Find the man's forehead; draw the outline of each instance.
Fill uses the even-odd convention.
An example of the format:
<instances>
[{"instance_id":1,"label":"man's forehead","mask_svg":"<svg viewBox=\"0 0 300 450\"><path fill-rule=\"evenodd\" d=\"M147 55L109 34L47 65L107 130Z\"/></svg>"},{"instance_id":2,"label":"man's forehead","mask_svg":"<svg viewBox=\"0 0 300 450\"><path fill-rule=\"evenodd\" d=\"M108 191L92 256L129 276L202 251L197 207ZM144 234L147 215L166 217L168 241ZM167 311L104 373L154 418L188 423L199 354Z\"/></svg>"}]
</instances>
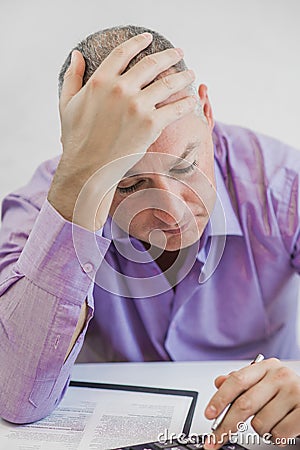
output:
<instances>
[{"instance_id":1,"label":"man's forehead","mask_svg":"<svg viewBox=\"0 0 300 450\"><path fill-rule=\"evenodd\" d=\"M202 125L201 120L195 112L192 112L187 115L177 120L170 124L163 130L158 138L149 148L141 160L127 172L125 176L132 176L137 173L143 173L149 171L157 171L166 169L171 166L179 162L179 158L184 158L196 148L200 146ZM190 92L187 88L171 96L164 102L158 105L158 108L190 95Z\"/></svg>"},{"instance_id":2,"label":"man's forehead","mask_svg":"<svg viewBox=\"0 0 300 450\"><path fill-rule=\"evenodd\" d=\"M181 152L172 153L171 149L166 148L165 151L151 151L151 146L141 160L137 163L126 173L124 177L128 177L143 173L150 172L156 173L160 172L162 173L172 167L181 162L181 160L187 158L191 154L195 153L195 151L199 148L201 144L201 140L196 140L190 141L182 148L181 147Z\"/></svg>"}]
</instances>

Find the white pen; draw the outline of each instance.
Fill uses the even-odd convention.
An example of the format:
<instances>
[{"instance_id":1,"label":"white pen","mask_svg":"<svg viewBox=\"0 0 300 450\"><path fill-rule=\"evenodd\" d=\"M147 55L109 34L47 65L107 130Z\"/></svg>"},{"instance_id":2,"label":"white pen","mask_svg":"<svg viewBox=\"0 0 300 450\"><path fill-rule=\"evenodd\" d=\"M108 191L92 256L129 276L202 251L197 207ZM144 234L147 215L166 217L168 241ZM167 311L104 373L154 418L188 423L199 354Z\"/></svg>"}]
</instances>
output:
<instances>
[{"instance_id":1,"label":"white pen","mask_svg":"<svg viewBox=\"0 0 300 450\"><path fill-rule=\"evenodd\" d=\"M219 425L220 425L224 418L231 406L232 406L233 402L229 404L228 404L218 417L216 417L211 427L211 430L214 431L216 430ZM259 353L251 363L252 364L257 363L263 360L264 359L264 355L260 354Z\"/></svg>"}]
</instances>

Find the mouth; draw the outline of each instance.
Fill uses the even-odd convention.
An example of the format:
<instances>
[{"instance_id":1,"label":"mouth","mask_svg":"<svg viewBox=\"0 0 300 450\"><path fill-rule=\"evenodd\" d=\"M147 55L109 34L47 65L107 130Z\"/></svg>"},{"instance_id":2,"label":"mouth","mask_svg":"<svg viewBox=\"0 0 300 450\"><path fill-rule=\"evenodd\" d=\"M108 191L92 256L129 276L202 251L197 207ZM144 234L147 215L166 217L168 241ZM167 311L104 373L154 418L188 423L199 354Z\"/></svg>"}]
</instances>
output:
<instances>
[{"instance_id":1,"label":"mouth","mask_svg":"<svg viewBox=\"0 0 300 450\"><path fill-rule=\"evenodd\" d=\"M188 227L189 225L189 223L185 223L184 225L176 227L177 228L169 229L164 229L160 230L167 234L170 234L175 235L183 233Z\"/></svg>"}]
</instances>

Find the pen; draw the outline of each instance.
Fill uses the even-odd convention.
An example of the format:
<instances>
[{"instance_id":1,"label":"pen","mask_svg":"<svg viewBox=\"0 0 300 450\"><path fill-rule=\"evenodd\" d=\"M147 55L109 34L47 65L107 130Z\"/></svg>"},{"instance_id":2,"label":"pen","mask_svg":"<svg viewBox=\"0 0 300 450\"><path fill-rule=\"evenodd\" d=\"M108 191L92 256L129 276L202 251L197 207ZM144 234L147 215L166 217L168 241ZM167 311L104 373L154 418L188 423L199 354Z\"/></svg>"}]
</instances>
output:
<instances>
[{"instance_id":1,"label":"pen","mask_svg":"<svg viewBox=\"0 0 300 450\"><path fill-rule=\"evenodd\" d=\"M211 430L214 431L216 430L219 425L220 425L224 418L231 406L232 406L233 402L231 403L229 403L225 409L221 412L218 417L216 417L211 427ZM259 353L251 363L251 365L255 363L261 362L264 358L264 355L260 354Z\"/></svg>"}]
</instances>

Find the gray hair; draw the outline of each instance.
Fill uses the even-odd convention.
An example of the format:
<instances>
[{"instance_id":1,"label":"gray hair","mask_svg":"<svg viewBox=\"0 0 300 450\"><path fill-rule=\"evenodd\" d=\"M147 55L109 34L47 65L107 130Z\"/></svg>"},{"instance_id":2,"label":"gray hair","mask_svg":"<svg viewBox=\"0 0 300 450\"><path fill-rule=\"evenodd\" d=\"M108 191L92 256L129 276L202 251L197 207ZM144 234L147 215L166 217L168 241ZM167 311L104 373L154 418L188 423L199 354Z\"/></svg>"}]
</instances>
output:
<instances>
[{"instance_id":1,"label":"gray hair","mask_svg":"<svg viewBox=\"0 0 300 450\"><path fill-rule=\"evenodd\" d=\"M64 76L70 64L72 51L76 49L80 51L84 57L86 66L83 81L84 85L103 61L111 52L116 47L132 37L145 32L151 33L153 37L151 44L132 59L126 69L126 72L128 70L144 57L151 54L165 50L169 48L174 48L173 44L163 36L156 32L148 28L131 25L125 26L118 26L101 30L90 35L80 42L72 49L62 67L59 76L59 95L61 92ZM186 63L182 60L172 67L177 71L182 71L187 69Z\"/></svg>"},{"instance_id":2,"label":"gray hair","mask_svg":"<svg viewBox=\"0 0 300 450\"><path fill-rule=\"evenodd\" d=\"M82 54L85 60L85 70L83 80L83 86L88 80L107 56L109 55L114 48L132 37L145 32L151 33L153 37L151 44L132 59L126 69L125 72L146 56L158 52L175 47L172 43L162 35L155 31L144 27L129 25L124 26L118 26L98 31L88 36L80 42L71 50L64 63L59 74L59 83L58 88L60 97L65 74L71 62L71 55L73 50L79 50ZM176 73L188 69L183 59L171 67ZM199 101L199 111L197 111L202 118L204 118L201 106ZM194 95L197 91L193 84L191 88Z\"/></svg>"}]
</instances>

